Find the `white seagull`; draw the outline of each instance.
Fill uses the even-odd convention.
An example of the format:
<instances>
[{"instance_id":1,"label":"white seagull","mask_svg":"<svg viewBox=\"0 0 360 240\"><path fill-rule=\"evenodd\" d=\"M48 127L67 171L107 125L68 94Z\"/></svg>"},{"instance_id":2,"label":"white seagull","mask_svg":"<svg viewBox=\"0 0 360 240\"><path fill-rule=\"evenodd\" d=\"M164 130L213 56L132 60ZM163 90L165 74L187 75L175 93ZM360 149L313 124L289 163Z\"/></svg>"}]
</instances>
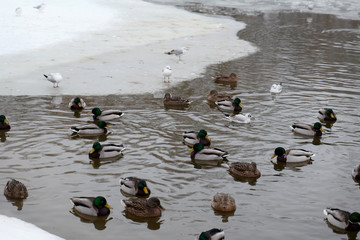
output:
<instances>
[{"instance_id":1,"label":"white seagull","mask_svg":"<svg viewBox=\"0 0 360 240\"><path fill-rule=\"evenodd\" d=\"M164 78L164 82L166 82L166 77L168 80L167 82L170 83L170 77L172 74L172 70L170 66L165 66L167 67L164 67L162 71Z\"/></svg>"},{"instance_id":2,"label":"white seagull","mask_svg":"<svg viewBox=\"0 0 360 240\"><path fill-rule=\"evenodd\" d=\"M44 75L48 81L52 82L54 84L53 86L54 88L59 87L59 83L63 78L61 74L59 73L49 73L48 75L44 74Z\"/></svg>"},{"instance_id":3,"label":"white seagull","mask_svg":"<svg viewBox=\"0 0 360 240\"><path fill-rule=\"evenodd\" d=\"M21 16L22 14L22 8L21 7L17 7L15 10L15 13L17 17Z\"/></svg>"},{"instance_id":4,"label":"white seagull","mask_svg":"<svg viewBox=\"0 0 360 240\"><path fill-rule=\"evenodd\" d=\"M32 7L40 11L41 13L43 11L45 7L45 3L40 3L42 4Z\"/></svg>"},{"instance_id":5,"label":"white seagull","mask_svg":"<svg viewBox=\"0 0 360 240\"><path fill-rule=\"evenodd\" d=\"M244 123L249 123L253 120L255 120L255 118L249 113L244 114L240 113L238 114L230 114L232 115L225 114L226 118L229 120L233 122Z\"/></svg>"},{"instance_id":6,"label":"white seagull","mask_svg":"<svg viewBox=\"0 0 360 240\"><path fill-rule=\"evenodd\" d=\"M182 55L189 50L188 49L187 47L183 47L180 49L173 49L170 51L169 52L165 52L165 54L171 55L175 55L179 57L179 61L181 61L181 55Z\"/></svg>"},{"instance_id":7,"label":"white seagull","mask_svg":"<svg viewBox=\"0 0 360 240\"><path fill-rule=\"evenodd\" d=\"M282 84L280 81L280 84L274 84L271 86L270 93L272 93L277 94L282 92Z\"/></svg>"}]
</instances>

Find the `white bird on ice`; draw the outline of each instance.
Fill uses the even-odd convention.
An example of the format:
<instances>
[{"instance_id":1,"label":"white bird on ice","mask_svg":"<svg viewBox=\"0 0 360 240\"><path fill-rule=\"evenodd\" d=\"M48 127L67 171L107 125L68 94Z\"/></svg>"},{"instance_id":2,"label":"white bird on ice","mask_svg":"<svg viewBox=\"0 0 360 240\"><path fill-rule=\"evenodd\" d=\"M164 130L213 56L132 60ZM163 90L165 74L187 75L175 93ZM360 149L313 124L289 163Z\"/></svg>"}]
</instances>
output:
<instances>
[{"instance_id":1,"label":"white bird on ice","mask_svg":"<svg viewBox=\"0 0 360 240\"><path fill-rule=\"evenodd\" d=\"M61 74L59 73L49 73L48 75L44 74L44 75L48 81L52 82L54 84L53 86L54 88L59 87L59 83L63 78Z\"/></svg>"},{"instance_id":2,"label":"white bird on ice","mask_svg":"<svg viewBox=\"0 0 360 240\"><path fill-rule=\"evenodd\" d=\"M282 89L282 84L280 81L280 84L273 84L271 87L270 92L273 93L278 94L276 93L281 93Z\"/></svg>"},{"instance_id":3,"label":"white bird on ice","mask_svg":"<svg viewBox=\"0 0 360 240\"><path fill-rule=\"evenodd\" d=\"M21 16L22 12L22 8L21 7L17 7L15 10L15 13L17 17Z\"/></svg>"},{"instance_id":4,"label":"white bird on ice","mask_svg":"<svg viewBox=\"0 0 360 240\"><path fill-rule=\"evenodd\" d=\"M32 7L40 11L41 13L43 11L45 7L45 3L40 3L42 4Z\"/></svg>"},{"instance_id":5,"label":"white bird on ice","mask_svg":"<svg viewBox=\"0 0 360 240\"><path fill-rule=\"evenodd\" d=\"M164 78L164 82L166 82L166 77L168 80L167 82L170 83L170 77L172 74L172 70L170 66L165 66L167 67L164 67L162 71Z\"/></svg>"},{"instance_id":6,"label":"white bird on ice","mask_svg":"<svg viewBox=\"0 0 360 240\"><path fill-rule=\"evenodd\" d=\"M179 57L179 61L181 61L181 55L182 55L189 50L188 49L187 47L183 47L180 49L173 49L170 51L169 52L165 52L165 54L171 55L175 55Z\"/></svg>"}]
</instances>

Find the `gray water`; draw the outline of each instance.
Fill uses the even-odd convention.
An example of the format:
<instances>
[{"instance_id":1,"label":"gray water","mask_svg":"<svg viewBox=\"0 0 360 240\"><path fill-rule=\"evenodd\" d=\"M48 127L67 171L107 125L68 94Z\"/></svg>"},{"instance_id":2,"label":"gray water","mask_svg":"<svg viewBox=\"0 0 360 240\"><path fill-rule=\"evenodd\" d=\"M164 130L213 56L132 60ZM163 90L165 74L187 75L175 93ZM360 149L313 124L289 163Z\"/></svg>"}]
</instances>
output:
<instances>
[{"instance_id":1,"label":"gray water","mask_svg":"<svg viewBox=\"0 0 360 240\"><path fill-rule=\"evenodd\" d=\"M351 211L358 211L359 184L353 181L350 174L354 166L360 163L359 155L360 49L359 22L341 19L334 16L293 12L268 13L249 16L242 13L235 8L206 7L195 4L181 6L191 11L230 16L247 24L247 28L238 33L239 37L255 44L260 50L255 54L245 58L208 67L201 78L194 79L169 90L172 94L189 98L194 101L188 109L164 109L162 102L163 92L141 95L82 96L89 107L78 118L66 107L72 96L0 96L1 112L6 115L12 127L11 131L1 134L0 184L4 186L9 178L16 178L28 186L29 198L21 202L9 200L0 195L0 213L20 218L67 239L194 239L202 231L217 227L225 230L226 239L356 239L356 234L337 233L326 224L322 210L326 207L335 207ZM229 151L228 162L241 161L256 162L262 175L257 181L247 182L236 181L228 173L224 164L217 166L200 166L191 162L189 149L182 144L182 132L188 130L198 130L203 128L207 130L214 146ZM127 219L119 200L125 198L119 190L119 177L138 176L148 180L152 195L159 197L165 210L161 218L150 220ZM69 136L70 126L91 122L91 117L86 113L96 106L105 109L119 109L126 112L122 119L110 122L112 134L98 138L82 138ZM224 115L206 101L206 95L213 89L229 92L242 99L244 113L250 112L257 119L250 124L235 124L225 120ZM113 209L107 220L87 220L74 216L69 199L74 196L91 196L104 195ZM332 107L337 114L338 120L331 128L325 128L325 133L320 140L294 135L288 126L295 122L315 123L318 109L323 107ZM303 148L317 153L312 162L304 166L275 166L270 160L274 150L278 146ZM126 148L123 157L115 161L93 162L87 156L95 140L110 143L123 143ZM213 211L209 203L216 192L228 192L236 199L237 209L234 214L222 215ZM216 84L212 77L217 74L227 74L234 71L240 78L236 86ZM271 96L269 92L271 84L282 81L285 90L277 96Z\"/></svg>"}]
</instances>

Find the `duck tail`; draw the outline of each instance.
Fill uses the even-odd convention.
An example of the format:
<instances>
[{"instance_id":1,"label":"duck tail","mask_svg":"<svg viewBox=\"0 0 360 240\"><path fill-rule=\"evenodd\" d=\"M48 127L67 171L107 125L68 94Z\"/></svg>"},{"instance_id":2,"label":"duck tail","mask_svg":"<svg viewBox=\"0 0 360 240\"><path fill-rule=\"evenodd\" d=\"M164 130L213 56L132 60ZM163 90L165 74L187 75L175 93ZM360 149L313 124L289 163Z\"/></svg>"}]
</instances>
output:
<instances>
[{"instance_id":1,"label":"duck tail","mask_svg":"<svg viewBox=\"0 0 360 240\"><path fill-rule=\"evenodd\" d=\"M122 198L121 201L121 205L124 205L122 206L126 207L126 204Z\"/></svg>"},{"instance_id":2,"label":"duck tail","mask_svg":"<svg viewBox=\"0 0 360 240\"><path fill-rule=\"evenodd\" d=\"M45 73L44 75L43 73L44 77L48 78L48 77Z\"/></svg>"},{"instance_id":3,"label":"duck tail","mask_svg":"<svg viewBox=\"0 0 360 240\"><path fill-rule=\"evenodd\" d=\"M224 163L224 166L228 169L230 169L230 166L226 163Z\"/></svg>"}]
</instances>

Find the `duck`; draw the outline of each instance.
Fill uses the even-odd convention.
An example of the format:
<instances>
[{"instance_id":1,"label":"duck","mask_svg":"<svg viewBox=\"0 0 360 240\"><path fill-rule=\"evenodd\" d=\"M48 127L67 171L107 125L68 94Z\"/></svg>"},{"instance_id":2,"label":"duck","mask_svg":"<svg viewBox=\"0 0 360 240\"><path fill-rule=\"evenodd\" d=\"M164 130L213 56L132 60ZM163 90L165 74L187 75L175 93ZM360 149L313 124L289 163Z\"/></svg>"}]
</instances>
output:
<instances>
[{"instance_id":1,"label":"duck","mask_svg":"<svg viewBox=\"0 0 360 240\"><path fill-rule=\"evenodd\" d=\"M69 108L74 111L82 111L86 106L86 104L83 99L79 98L80 97L76 97L72 99L71 100L68 105Z\"/></svg>"},{"instance_id":2,"label":"duck","mask_svg":"<svg viewBox=\"0 0 360 240\"><path fill-rule=\"evenodd\" d=\"M221 240L225 239L225 234L223 230L221 229L214 228L207 231L201 233L197 239L198 240Z\"/></svg>"},{"instance_id":3,"label":"duck","mask_svg":"<svg viewBox=\"0 0 360 240\"><path fill-rule=\"evenodd\" d=\"M192 160L203 161L213 161L220 162L229 155L228 152L222 150L217 148L204 148L204 146L200 143L195 143L192 149L190 149L191 153L191 158Z\"/></svg>"},{"instance_id":4,"label":"duck","mask_svg":"<svg viewBox=\"0 0 360 240\"><path fill-rule=\"evenodd\" d=\"M214 210L224 212L232 212L236 210L236 207L235 200L231 195L224 193L217 193L213 198L211 202L211 205Z\"/></svg>"},{"instance_id":5,"label":"duck","mask_svg":"<svg viewBox=\"0 0 360 240\"><path fill-rule=\"evenodd\" d=\"M98 142L94 142L91 150L89 153L89 157L93 159L104 159L116 157L122 154L122 153L126 148L121 144L122 145L110 144L101 144Z\"/></svg>"},{"instance_id":6,"label":"duck","mask_svg":"<svg viewBox=\"0 0 360 240\"><path fill-rule=\"evenodd\" d=\"M164 209L161 205L160 200L156 197L152 197L148 199L142 198L130 198L126 200L121 200L122 205L124 206L126 211L131 214L138 217L144 217L149 218L160 217Z\"/></svg>"},{"instance_id":7,"label":"duck","mask_svg":"<svg viewBox=\"0 0 360 240\"><path fill-rule=\"evenodd\" d=\"M215 77L215 81L219 82L230 83L234 83L238 81L238 78L236 74L235 73L231 73L229 76L221 75Z\"/></svg>"},{"instance_id":8,"label":"duck","mask_svg":"<svg viewBox=\"0 0 360 240\"><path fill-rule=\"evenodd\" d=\"M261 172L257 169L257 164L254 162L249 163L247 162L233 162L229 167L229 173L235 177L246 178L258 178L261 176Z\"/></svg>"},{"instance_id":9,"label":"duck","mask_svg":"<svg viewBox=\"0 0 360 240\"><path fill-rule=\"evenodd\" d=\"M330 108L323 108L318 111L319 115L318 114L318 119L323 122L327 121L331 122L335 122L337 119L336 115L332 109Z\"/></svg>"},{"instance_id":10,"label":"duck","mask_svg":"<svg viewBox=\"0 0 360 240\"><path fill-rule=\"evenodd\" d=\"M225 117L229 120L233 122L242 123L249 123L254 120L256 119L249 113L244 114L240 113L238 114L230 114L232 115L225 114Z\"/></svg>"},{"instance_id":11,"label":"duck","mask_svg":"<svg viewBox=\"0 0 360 240\"><path fill-rule=\"evenodd\" d=\"M55 88L59 87L59 81L60 83L63 79L62 75L59 73L50 73L48 74L43 74L45 78L49 81L53 83L53 87Z\"/></svg>"},{"instance_id":12,"label":"duck","mask_svg":"<svg viewBox=\"0 0 360 240\"><path fill-rule=\"evenodd\" d=\"M106 127L110 127L104 121L100 121L96 123L79 126L72 127L70 128L72 132L79 135L94 136L104 134L106 134L108 131Z\"/></svg>"},{"instance_id":13,"label":"duck","mask_svg":"<svg viewBox=\"0 0 360 240\"><path fill-rule=\"evenodd\" d=\"M360 213L356 212L351 213L347 211L342 210L335 208L327 208L322 212L324 213L326 217L328 222L332 225L340 229L347 231L359 231L360 229Z\"/></svg>"},{"instance_id":14,"label":"duck","mask_svg":"<svg viewBox=\"0 0 360 240\"><path fill-rule=\"evenodd\" d=\"M106 199L102 196L98 196L96 197L75 197L71 198L71 200L74 205L75 210L82 214L84 214L90 216L106 216L110 214L110 209L112 209L112 207L108 204Z\"/></svg>"},{"instance_id":15,"label":"duck","mask_svg":"<svg viewBox=\"0 0 360 240\"><path fill-rule=\"evenodd\" d=\"M352 174L351 174L354 180L359 181L360 181L360 164L358 165L352 170Z\"/></svg>"},{"instance_id":16,"label":"duck","mask_svg":"<svg viewBox=\"0 0 360 240\"><path fill-rule=\"evenodd\" d=\"M278 84L273 84L270 89L270 93L272 93L277 94L282 92L282 84L281 82Z\"/></svg>"},{"instance_id":17,"label":"duck","mask_svg":"<svg viewBox=\"0 0 360 240\"><path fill-rule=\"evenodd\" d=\"M106 121L113 120L121 118L124 114L124 113L119 110L100 110L100 108L96 107L97 108L93 108L91 112L87 114L93 114L93 120L98 121Z\"/></svg>"},{"instance_id":18,"label":"duck","mask_svg":"<svg viewBox=\"0 0 360 240\"><path fill-rule=\"evenodd\" d=\"M315 154L309 151L302 149L288 149L286 150L282 147L277 147L275 150L273 155L272 158L275 158L277 155L277 160L278 162L289 163L300 163L307 162L311 160L311 158L315 156Z\"/></svg>"},{"instance_id":19,"label":"duck","mask_svg":"<svg viewBox=\"0 0 360 240\"><path fill-rule=\"evenodd\" d=\"M26 199L28 196L28 192L26 186L22 183L21 182L14 179L12 179L8 181L4 189L4 194L7 198L14 199Z\"/></svg>"},{"instance_id":20,"label":"duck","mask_svg":"<svg viewBox=\"0 0 360 240\"><path fill-rule=\"evenodd\" d=\"M193 147L195 143L200 143L205 147L209 147L211 144L210 140L211 140L206 130L202 129L198 132L194 131L185 131L183 134L183 144L188 146L189 147Z\"/></svg>"},{"instance_id":21,"label":"duck","mask_svg":"<svg viewBox=\"0 0 360 240\"><path fill-rule=\"evenodd\" d=\"M189 99L184 99L180 97L173 97L169 94L171 93L166 93L163 99L163 102L164 106L173 106L186 107L190 105L192 101L188 100Z\"/></svg>"},{"instance_id":22,"label":"duck","mask_svg":"<svg viewBox=\"0 0 360 240\"><path fill-rule=\"evenodd\" d=\"M121 178L119 182L120 184L120 189L126 193L131 195L138 196L149 196L151 192L147 185L146 181L142 179L140 179L136 177L124 177L126 178Z\"/></svg>"},{"instance_id":23,"label":"duck","mask_svg":"<svg viewBox=\"0 0 360 240\"><path fill-rule=\"evenodd\" d=\"M224 93L220 93L216 90L211 90L207 97L207 100L211 102L217 102L215 101L225 100L232 101L233 99L233 98L230 94Z\"/></svg>"},{"instance_id":24,"label":"duck","mask_svg":"<svg viewBox=\"0 0 360 240\"><path fill-rule=\"evenodd\" d=\"M316 137L322 136L322 132L324 132L324 131L320 122L317 122L312 125L310 124L299 123L295 123L291 126L290 126L293 132L299 134L309 136L318 136Z\"/></svg>"},{"instance_id":25,"label":"duck","mask_svg":"<svg viewBox=\"0 0 360 240\"><path fill-rule=\"evenodd\" d=\"M221 111L231 112L236 113L238 113L242 111L242 104L240 99L239 98L235 98L233 101L225 100L220 100L215 102L215 103Z\"/></svg>"},{"instance_id":26,"label":"duck","mask_svg":"<svg viewBox=\"0 0 360 240\"><path fill-rule=\"evenodd\" d=\"M0 115L0 130L10 130L11 128L11 127L8 121L5 116L6 115Z\"/></svg>"},{"instance_id":27,"label":"duck","mask_svg":"<svg viewBox=\"0 0 360 240\"><path fill-rule=\"evenodd\" d=\"M14 217L10 217L0 214L0 220L1 224L0 229L1 235L1 239L6 240L33 239L42 240L46 239L47 240L65 240L65 239L48 232L40 228L33 224Z\"/></svg>"},{"instance_id":28,"label":"duck","mask_svg":"<svg viewBox=\"0 0 360 240\"><path fill-rule=\"evenodd\" d=\"M170 83L170 76L172 75L172 71L171 67L167 65L167 66L164 67L162 71L162 72L164 79L164 83L166 82L166 78L168 79L167 82Z\"/></svg>"}]
</instances>

